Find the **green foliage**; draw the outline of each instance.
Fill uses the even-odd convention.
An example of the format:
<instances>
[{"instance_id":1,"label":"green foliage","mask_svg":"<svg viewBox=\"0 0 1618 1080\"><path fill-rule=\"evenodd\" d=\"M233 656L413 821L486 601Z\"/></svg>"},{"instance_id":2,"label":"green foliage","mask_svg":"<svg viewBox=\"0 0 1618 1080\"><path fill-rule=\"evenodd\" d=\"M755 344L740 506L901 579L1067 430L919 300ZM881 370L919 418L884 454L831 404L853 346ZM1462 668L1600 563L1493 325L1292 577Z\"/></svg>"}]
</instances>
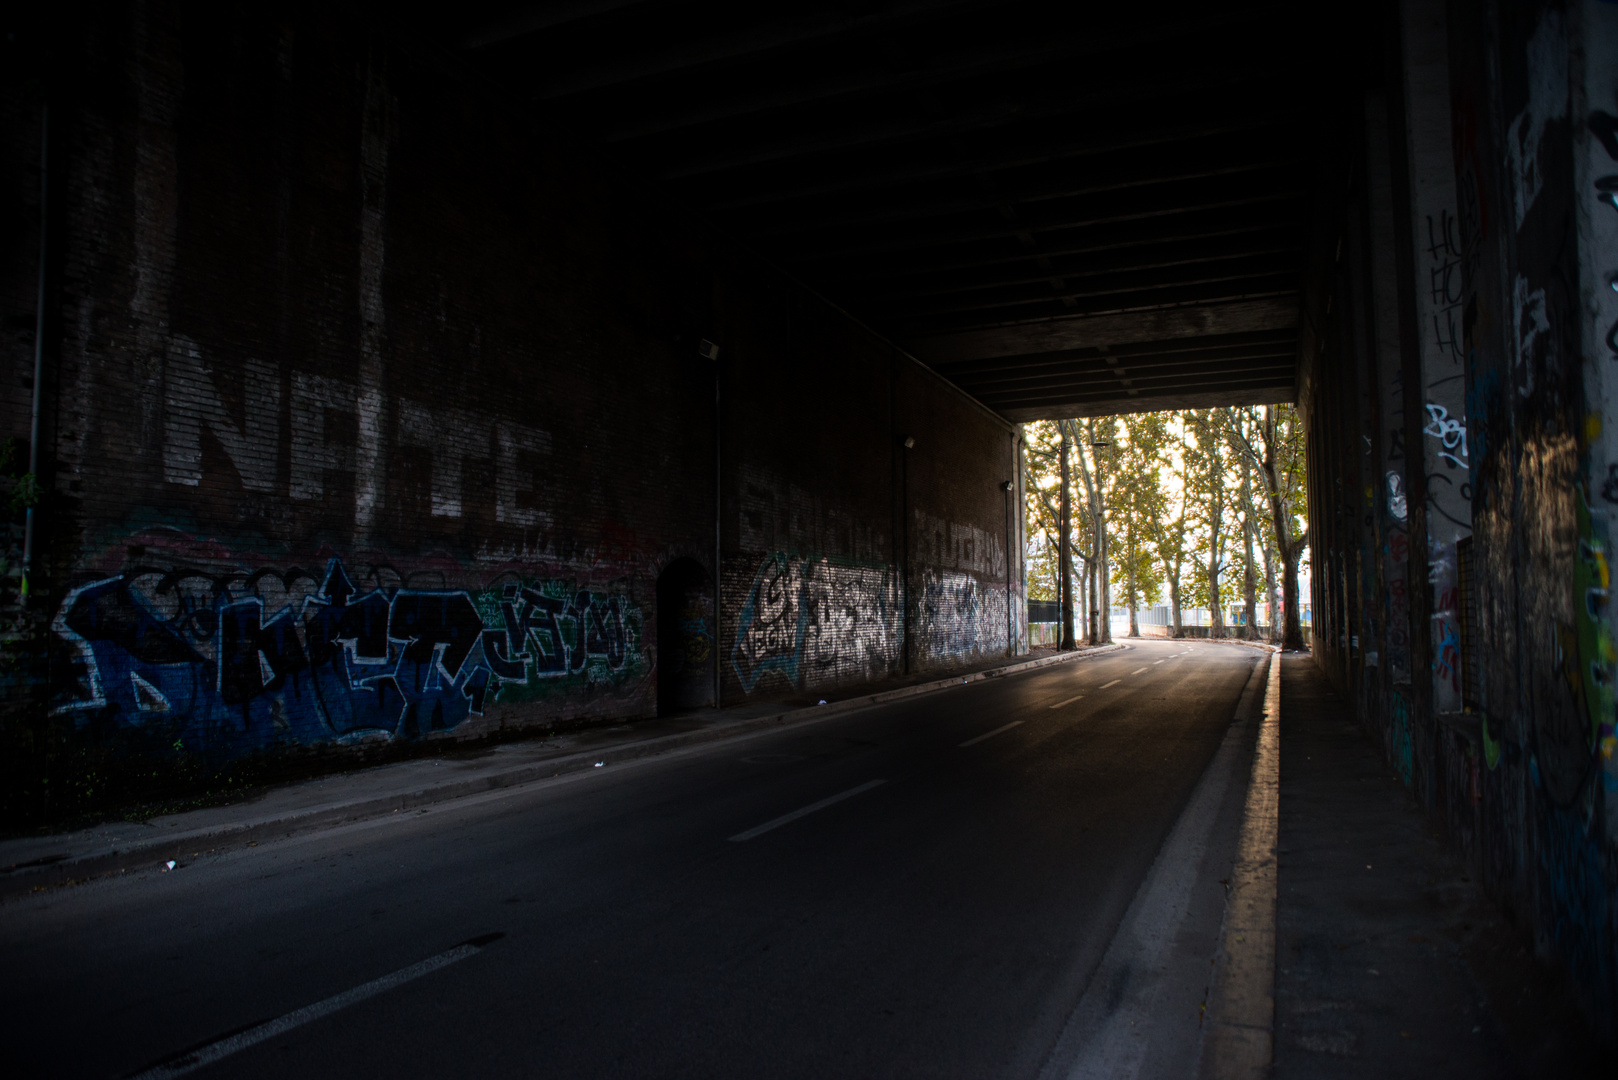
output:
<instances>
[{"instance_id":1,"label":"green foliage","mask_svg":"<svg viewBox=\"0 0 1618 1080\"><path fill-rule=\"evenodd\" d=\"M1031 423L1025 426L1026 523L1029 597L1057 599L1061 431L1068 433L1072 466L1071 536L1076 591L1087 559L1098 549L1091 495L1096 496L1105 529L1114 603L1126 607L1132 598L1141 607L1168 602L1177 586L1181 607L1208 606L1213 574L1219 577L1221 606L1229 613L1244 605L1250 541L1256 603L1262 604L1267 567L1280 579L1286 546L1298 561L1308 542L1304 503L1305 441L1301 419L1292 405L1156 412L1095 419ZM1282 536L1277 535L1276 499L1281 505Z\"/></svg>"}]
</instances>

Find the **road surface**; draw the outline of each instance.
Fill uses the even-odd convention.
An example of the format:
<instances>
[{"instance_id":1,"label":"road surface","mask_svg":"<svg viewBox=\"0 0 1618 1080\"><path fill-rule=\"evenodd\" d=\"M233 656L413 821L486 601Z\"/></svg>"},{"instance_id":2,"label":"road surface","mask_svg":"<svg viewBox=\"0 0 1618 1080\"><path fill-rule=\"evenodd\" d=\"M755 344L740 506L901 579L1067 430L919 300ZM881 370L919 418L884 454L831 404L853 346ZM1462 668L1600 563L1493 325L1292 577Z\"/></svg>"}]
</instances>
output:
<instances>
[{"instance_id":1,"label":"road surface","mask_svg":"<svg viewBox=\"0 0 1618 1080\"><path fill-rule=\"evenodd\" d=\"M779 731L737 739L313 834L200 857L176 868L54 890L0 907L5 1041L18 1076L377 1077L1051 1077L1072 1075L1104 1022L1144 1076L1195 1060L1196 1018L1223 906L1219 876L1235 840L1248 756L1222 753L1240 695L1265 654L1235 645L1144 640L1115 653L961 687ZM1218 780L1200 811L1202 847L1173 849L1166 860L1197 863L1183 873L1184 912L1153 961L1113 940L1193 794ZM1129 981L1152 963L1162 986L1151 1025L1129 1008Z\"/></svg>"}]
</instances>

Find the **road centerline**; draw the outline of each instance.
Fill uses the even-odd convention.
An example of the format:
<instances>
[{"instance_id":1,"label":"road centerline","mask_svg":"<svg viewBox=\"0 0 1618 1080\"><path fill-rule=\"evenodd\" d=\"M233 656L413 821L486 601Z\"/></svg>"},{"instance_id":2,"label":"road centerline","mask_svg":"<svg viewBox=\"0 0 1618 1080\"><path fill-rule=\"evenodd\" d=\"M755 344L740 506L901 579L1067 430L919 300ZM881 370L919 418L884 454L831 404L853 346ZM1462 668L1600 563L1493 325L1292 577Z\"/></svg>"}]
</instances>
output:
<instances>
[{"instance_id":1,"label":"road centerline","mask_svg":"<svg viewBox=\"0 0 1618 1080\"><path fill-rule=\"evenodd\" d=\"M151 1067L135 1075L131 1080L156 1080L185 1075L255 1045L477 954L488 944L502 936L497 933L477 938L403 968L230 1036L225 1037Z\"/></svg>"},{"instance_id":2,"label":"road centerline","mask_svg":"<svg viewBox=\"0 0 1618 1080\"><path fill-rule=\"evenodd\" d=\"M1079 694L1049 706L1048 708L1054 710L1081 700L1086 695Z\"/></svg>"},{"instance_id":3,"label":"road centerline","mask_svg":"<svg viewBox=\"0 0 1618 1080\"><path fill-rule=\"evenodd\" d=\"M991 731L969 739L958 744L959 749L968 747L1002 733L1022 724L1021 720L1013 721Z\"/></svg>"},{"instance_id":4,"label":"road centerline","mask_svg":"<svg viewBox=\"0 0 1618 1080\"><path fill-rule=\"evenodd\" d=\"M1099 687L1098 689L1106 689L1116 685L1122 681L1122 679L1115 679Z\"/></svg>"},{"instance_id":5,"label":"road centerline","mask_svg":"<svg viewBox=\"0 0 1618 1080\"><path fill-rule=\"evenodd\" d=\"M753 828L727 838L732 842L742 842L752 839L798 819L886 783L886 779L877 779L839 793L771 820Z\"/></svg>"},{"instance_id":6,"label":"road centerline","mask_svg":"<svg viewBox=\"0 0 1618 1080\"><path fill-rule=\"evenodd\" d=\"M1143 667L1131 672L1131 676L1138 675L1147 671L1148 667L1143 666Z\"/></svg>"}]
</instances>

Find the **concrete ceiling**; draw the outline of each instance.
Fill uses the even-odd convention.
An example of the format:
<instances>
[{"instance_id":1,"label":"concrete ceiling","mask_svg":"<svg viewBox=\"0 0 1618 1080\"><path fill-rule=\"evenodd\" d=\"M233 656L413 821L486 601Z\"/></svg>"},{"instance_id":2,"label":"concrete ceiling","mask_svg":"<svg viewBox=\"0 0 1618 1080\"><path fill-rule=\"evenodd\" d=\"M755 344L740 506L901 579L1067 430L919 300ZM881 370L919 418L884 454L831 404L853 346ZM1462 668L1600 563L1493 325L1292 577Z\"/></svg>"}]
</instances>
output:
<instances>
[{"instance_id":1,"label":"concrete ceiling","mask_svg":"<svg viewBox=\"0 0 1618 1080\"><path fill-rule=\"evenodd\" d=\"M1301 254L1317 127L1310 122L1324 74L1316 33L1297 22L1296 5L1113 5L914 0L873 3L722 3L711 0L568 0L541 4L468 3L455 12L459 48L510 95L648 176L1011 420L1294 399Z\"/></svg>"}]
</instances>

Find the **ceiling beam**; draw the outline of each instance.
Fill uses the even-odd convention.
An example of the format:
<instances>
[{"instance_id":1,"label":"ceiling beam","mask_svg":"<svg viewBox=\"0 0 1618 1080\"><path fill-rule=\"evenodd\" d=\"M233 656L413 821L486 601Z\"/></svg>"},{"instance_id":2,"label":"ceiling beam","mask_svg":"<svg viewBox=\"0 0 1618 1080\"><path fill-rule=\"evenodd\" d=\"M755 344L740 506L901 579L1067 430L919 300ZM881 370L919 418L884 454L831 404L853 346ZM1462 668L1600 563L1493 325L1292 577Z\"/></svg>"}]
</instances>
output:
<instances>
[{"instance_id":1,"label":"ceiling beam","mask_svg":"<svg viewBox=\"0 0 1618 1080\"><path fill-rule=\"evenodd\" d=\"M702 200L708 210L720 211L785 202L829 194L875 190L928 180L1002 172L1039 164L1168 145L1296 122L1301 114L1295 103L1243 115L1216 115L1182 123L1158 126L1119 125L1120 129L1097 135L1048 142L1037 149L1024 149L998 154L980 152L916 164L898 164L860 174L834 168L826 170L827 176L789 186L759 186L755 179L731 194Z\"/></svg>"},{"instance_id":2,"label":"ceiling beam","mask_svg":"<svg viewBox=\"0 0 1618 1080\"><path fill-rule=\"evenodd\" d=\"M478 50L533 34L584 21L601 15L636 7L647 7L662 3L666 0L558 0L550 3L525 5L499 19L481 23L464 32L459 39L460 48Z\"/></svg>"},{"instance_id":3,"label":"ceiling beam","mask_svg":"<svg viewBox=\"0 0 1618 1080\"><path fill-rule=\"evenodd\" d=\"M1105 292L1077 297L1072 294L1043 301L1026 301L1016 305L967 309L957 315L952 312L904 317L887 317L873 311L872 319L902 339L914 336L1037 325L1068 318L1220 306L1244 300L1286 298L1296 299L1299 285L1297 272L1116 292Z\"/></svg>"},{"instance_id":4,"label":"ceiling beam","mask_svg":"<svg viewBox=\"0 0 1618 1080\"><path fill-rule=\"evenodd\" d=\"M1142 380L1139 385L1132 385L1126 380L1104 383L1096 383L1080 388L1069 388L1044 392L1025 392L1010 394L984 394L981 399L992 407L1023 408L1054 404L1058 405L1133 397L1145 397L1173 393L1203 392L1289 384L1295 381L1295 371L1291 369L1278 369L1267 372L1239 373L1206 376L1198 379L1160 379Z\"/></svg>"},{"instance_id":5,"label":"ceiling beam","mask_svg":"<svg viewBox=\"0 0 1618 1080\"><path fill-rule=\"evenodd\" d=\"M738 121L757 122L761 114L811 106L857 104L874 95L914 94L957 83L1037 69L1094 55L1113 56L1132 48L1149 47L1157 59L1179 41L1207 43L1210 36L1224 31L1234 37L1263 17L1250 12L1190 21L1085 33L1064 37L1059 35L1011 36L1008 43L983 39L983 25L962 23L963 41L947 50L931 51L908 62L850 71L846 65L817 64L814 77L793 79L769 89L748 94L706 94L693 103L676 105L674 111L658 114L655 100L645 109L605 119L603 142L617 144Z\"/></svg>"},{"instance_id":6,"label":"ceiling beam","mask_svg":"<svg viewBox=\"0 0 1618 1080\"><path fill-rule=\"evenodd\" d=\"M1239 259L1267 258L1275 265L1296 269L1301 259L1300 245L1290 240L1266 238L1247 243L1207 243L1192 245L1160 245L1122 250L1105 259L1048 259L1045 266L990 267L977 274L956 271L946 277L941 275L931 284L901 284L893 289L866 289L862 296L870 303L971 295L990 289L1043 285L1060 295L1067 282L1109 275L1185 269Z\"/></svg>"},{"instance_id":7,"label":"ceiling beam","mask_svg":"<svg viewBox=\"0 0 1618 1080\"><path fill-rule=\"evenodd\" d=\"M1086 114L1113 118L1126 108L1139 117L1157 115L1191 95L1199 95L1199 105L1217 96L1236 98L1230 91L1239 87L1273 87L1275 72L1221 67L1210 71L1190 71L1172 78L1161 76L1141 87L1110 83L1099 91L1048 97L1034 89L1032 104L1026 95L976 104L968 111L927 119L912 108L861 116L856 123L838 115L816 132L794 131L776 138L683 140L677 145L687 153L683 161L662 168L658 174L665 180L686 181L744 169L791 164L805 158L840 156L874 147L889 148L944 141L980 138L1020 126L1048 132L1052 127L1085 126L1092 122ZM1238 99L1244 105L1253 95L1245 94Z\"/></svg>"},{"instance_id":8,"label":"ceiling beam","mask_svg":"<svg viewBox=\"0 0 1618 1080\"><path fill-rule=\"evenodd\" d=\"M1010 252L998 244L993 252L983 251L970 258L964 254L911 256L909 261L857 262L836 276L822 271L818 276L831 277L851 285L864 281L886 281L924 275L931 272L946 273L994 266L1011 267L1074 256L1107 252L1120 252L1157 244L1200 241L1281 230L1298 234L1298 223L1292 219L1278 221L1273 206L1262 205L1215 213L1197 212L1175 215L1167 219L1103 225L1062 234L1060 244L1031 248L1024 246ZM777 258L801 266L824 260L808 258L791 259L780 253Z\"/></svg>"},{"instance_id":9,"label":"ceiling beam","mask_svg":"<svg viewBox=\"0 0 1618 1080\"><path fill-rule=\"evenodd\" d=\"M951 380L974 393L1009 392L1018 388L1034 389L1116 377L1141 378L1169 375L1183 377L1229 371L1251 371L1293 367L1296 363L1296 351L1292 350L1225 358L1212 357L1177 361L1142 362L1122 362L1114 366L1090 364L1038 371L1003 372L999 371L963 372L951 376Z\"/></svg>"},{"instance_id":10,"label":"ceiling beam","mask_svg":"<svg viewBox=\"0 0 1618 1080\"><path fill-rule=\"evenodd\" d=\"M800 263L814 259L936 249L992 242L1015 241L1031 256L1069 248L1074 241L1065 235L1128 223L1150 222L1187 215L1241 215L1271 228L1295 222L1285 209L1296 206L1301 196L1294 189L1270 193L1261 191L1231 193L1222 199L1217 191L1205 192L1194 205L1155 205L1145 197L1133 204L1095 210L1083 219L1075 211L1068 219L1033 223L1011 222L949 229L911 229L898 235L874 233L875 239L857 243L835 236L818 245L799 245L789 262ZM1036 237L1040 238L1038 252L1034 250Z\"/></svg>"},{"instance_id":11,"label":"ceiling beam","mask_svg":"<svg viewBox=\"0 0 1618 1080\"><path fill-rule=\"evenodd\" d=\"M730 216L754 236L774 237L817 232L830 228L862 227L988 211L1130 190L1146 185L1247 176L1263 172L1298 168L1298 158L1272 144L1261 153L1227 154L1211 157L1193 152L1155 155L1144 161L1124 161L1110 169L1092 168L1079 175L1065 169L1041 178L1043 183L1002 184L996 190L985 190L972 178L965 183L943 183L958 190L932 197L919 197L914 188L883 200L838 198L821 207L791 214L771 213L755 220L736 213ZM963 194L960 189L969 186L975 190Z\"/></svg>"},{"instance_id":12,"label":"ceiling beam","mask_svg":"<svg viewBox=\"0 0 1618 1080\"><path fill-rule=\"evenodd\" d=\"M1296 386L1290 382L1208 390L1191 390L1168 394L1131 396L1127 394L1081 402L991 408L1013 423L1072 418L1096 417L1182 409L1270 405L1296 402Z\"/></svg>"},{"instance_id":13,"label":"ceiling beam","mask_svg":"<svg viewBox=\"0 0 1618 1080\"><path fill-rule=\"evenodd\" d=\"M1224 294L1234 287L1245 293L1297 287L1298 270L1295 265L1278 265L1268 256L1241 256L1227 259L1210 259L1191 264L1083 277L1078 286L1060 279L1006 286L990 286L966 296L958 295L930 298L899 306L887 306L871 300L862 305L873 317L883 320L908 320L958 314L972 316L985 312L1005 313L1000 321L1016 320L1019 308L1060 302L1076 312L1086 301L1101 300L1112 304L1125 303L1123 298L1155 295L1167 290L1193 291L1199 286L1215 286ZM1182 297L1168 302L1189 302L1197 297Z\"/></svg>"},{"instance_id":14,"label":"ceiling beam","mask_svg":"<svg viewBox=\"0 0 1618 1080\"><path fill-rule=\"evenodd\" d=\"M905 343L910 352L925 362L941 364L999 356L1035 354L1060 350L1150 342L1214 335L1297 328L1300 311L1296 297L1274 297L1261 299L1082 317L1059 318L1020 325L916 336Z\"/></svg>"},{"instance_id":15,"label":"ceiling beam","mask_svg":"<svg viewBox=\"0 0 1618 1080\"><path fill-rule=\"evenodd\" d=\"M773 54L918 21L936 20L944 11L985 6L984 0L912 0L888 5L871 14L844 14L832 6L801 9L789 16L751 25L736 25L724 32L696 34L685 40L657 46L650 52L633 53L623 47L624 39L618 38L618 48L601 50L607 61L541 81L531 95L537 100L554 102L615 88L639 86L673 77L688 77L699 69L732 64L743 59L761 59ZM761 12L780 10L767 5L750 10Z\"/></svg>"}]
</instances>

